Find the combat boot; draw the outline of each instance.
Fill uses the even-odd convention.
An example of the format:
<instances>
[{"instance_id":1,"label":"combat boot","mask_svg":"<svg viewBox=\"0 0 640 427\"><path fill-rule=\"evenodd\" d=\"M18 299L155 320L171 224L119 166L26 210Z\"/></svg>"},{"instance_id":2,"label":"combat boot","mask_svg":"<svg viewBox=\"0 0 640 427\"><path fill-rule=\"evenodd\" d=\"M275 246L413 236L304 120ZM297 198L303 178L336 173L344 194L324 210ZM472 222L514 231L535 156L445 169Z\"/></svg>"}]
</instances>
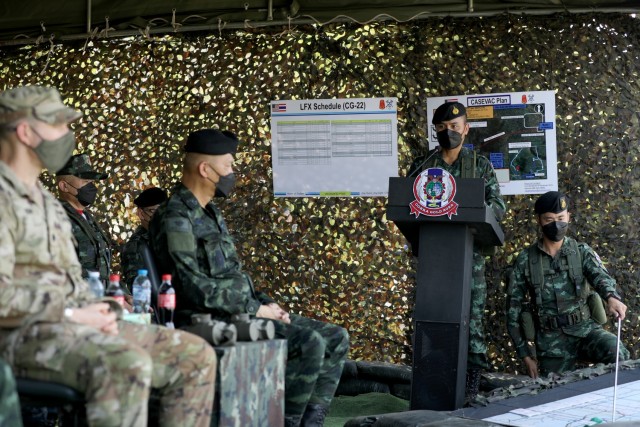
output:
<instances>
[{"instance_id":1,"label":"combat boot","mask_svg":"<svg viewBox=\"0 0 640 427\"><path fill-rule=\"evenodd\" d=\"M481 375L481 369L467 369L466 378L465 399L467 402L471 402L477 397L479 390Z\"/></svg>"},{"instance_id":2,"label":"combat boot","mask_svg":"<svg viewBox=\"0 0 640 427\"><path fill-rule=\"evenodd\" d=\"M307 405L301 421L301 427L323 427L325 418L328 412L327 406L320 404L309 403Z\"/></svg>"},{"instance_id":3,"label":"combat boot","mask_svg":"<svg viewBox=\"0 0 640 427\"><path fill-rule=\"evenodd\" d=\"M301 415L286 415L285 413L284 427L300 427L301 417Z\"/></svg>"}]
</instances>

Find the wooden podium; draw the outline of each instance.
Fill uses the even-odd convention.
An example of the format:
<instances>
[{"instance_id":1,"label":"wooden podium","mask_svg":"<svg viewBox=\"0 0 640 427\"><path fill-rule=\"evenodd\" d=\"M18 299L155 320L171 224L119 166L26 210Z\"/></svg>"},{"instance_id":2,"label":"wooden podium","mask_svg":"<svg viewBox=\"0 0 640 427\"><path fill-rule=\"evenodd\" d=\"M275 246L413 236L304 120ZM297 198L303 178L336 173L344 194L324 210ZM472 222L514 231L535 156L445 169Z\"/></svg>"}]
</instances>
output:
<instances>
[{"instance_id":1,"label":"wooden podium","mask_svg":"<svg viewBox=\"0 0 640 427\"><path fill-rule=\"evenodd\" d=\"M393 178L389 180L387 219L393 221L410 243L414 255L418 256L417 281L414 312L413 367L410 409L453 410L463 407L464 400L469 328L470 294L474 241L484 246L498 246L503 244L504 234L490 208L484 204L484 179L455 179L456 191L453 199L458 205L457 214L433 217L411 214L410 204L416 200L413 190L415 178Z\"/></svg>"}]
</instances>

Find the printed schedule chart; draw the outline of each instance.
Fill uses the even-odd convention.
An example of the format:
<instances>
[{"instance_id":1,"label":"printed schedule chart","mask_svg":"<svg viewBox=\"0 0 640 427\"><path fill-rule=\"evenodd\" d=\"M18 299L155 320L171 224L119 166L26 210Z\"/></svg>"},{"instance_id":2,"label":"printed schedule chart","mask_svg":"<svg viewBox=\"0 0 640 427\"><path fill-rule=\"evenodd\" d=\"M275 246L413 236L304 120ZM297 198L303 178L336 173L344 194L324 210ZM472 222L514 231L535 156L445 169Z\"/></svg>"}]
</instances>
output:
<instances>
[{"instance_id":1,"label":"printed schedule chart","mask_svg":"<svg viewBox=\"0 0 640 427\"><path fill-rule=\"evenodd\" d=\"M292 101L272 101L271 106L272 163L274 180L274 196L279 197L371 197L387 195L389 176L398 176L397 149L397 98L370 98L364 99L302 100Z\"/></svg>"}]
</instances>

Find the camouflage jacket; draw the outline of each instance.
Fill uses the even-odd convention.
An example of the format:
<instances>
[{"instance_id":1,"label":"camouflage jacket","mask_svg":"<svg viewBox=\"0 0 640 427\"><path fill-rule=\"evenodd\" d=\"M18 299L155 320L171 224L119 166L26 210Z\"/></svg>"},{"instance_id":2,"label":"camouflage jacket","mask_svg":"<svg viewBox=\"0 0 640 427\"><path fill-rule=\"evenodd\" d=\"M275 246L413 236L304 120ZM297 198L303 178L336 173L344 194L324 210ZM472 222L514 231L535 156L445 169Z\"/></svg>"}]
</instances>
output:
<instances>
[{"instance_id":1,"label":"camouflage jacket","mask_svg":"<svg viewBox=\"0 0 640 427\"><path fill-rule=\"evenodd\" d=\"M13 328L39 321L48 322L61 322L65 307L76 307L94 299L82 277L80 265L78 261L71 237L71 228L64 210L60 203L38 182L37 190L42 196L42 204L33 195L6 164L0 161L0 328Z\"/></svg>"},{"instance_id":2,"label":"camouflage jacket","mask_svg":"<svg viewBox=\"0 0 640 427\"><path fill-rule=\"evenodd\" d=\"M130 294L133 283L137 275L138 269L145 269L146 267L142 254L142 250L141 246L143 242L149 244L149 234L148 230L141 226L138 226L128 241L124 246L121 253L121 267L123 275L122 283L126 284L127 289Z\"/></svg>"},{"instance_id":3,"label":"camouflage jacket","mask_svg":"<svg viewBox=\"0 0 640 427\"><path fill-rule=\"evenodd\" d=\"M250 277L244 272L232 238L219 209L210 201L204 209L191 191L182 184L178 184L168 202L160 206L154 215L150 225L151 245L160 274L168 273L173 275L172 282L177 294L176 324L186 321L188 314L196 312L206 312L217 318L224 320L237 313L255 314L262 303L274 302L270 298L254 289Z\"/></svg>"},{"instance_id":4,"label":"camouflage jacket","mask_svg":"<svg viewBox=\"0 0 640 427\"><path fill-rule=\"evenodd\" d=\"M106 283L110 275L111 261L111 240L96 221L88 210L84 209L84 217L80 214L67 201L61 201L64 208L71 223L72 228L72 232L77 244L77 254L82 267L82 276L88 278L88 271L99 271L101 279Z\"/></svg>"},{"instance_id":5,"label":"camouflage jacket","mask_svg":"<svg viewBox=\"0 0 640 427\"><path fill-rule=\"evenodd\" d=\"M476 157L476 166L475 177L484 179L485 189L485 202L493 211L499 222L503 218L506 211L506 205L501 194L499 184L493 166L487 158L478 154ZM430 168L437 167L445 170L456 178L460 178L462 174L462 159L464 158L473 163L474 152L468 148L462 147L458 158L454 163L450 165L445 162L442 157L442 153L431 149L426 155L416 158L410 167L408 175L420 173L416 171L420 167L420 172L426 168ZM427 163L424 162L428 159Z\"/></svg>"},{"instance_id":6,"label":"camouflage jacket","mask_svg":"<svg viewBox=\"0 0 640 427\"><path fill-rule=\"evenodd\" d=\"M530 355L520 325L523 306L530 306L536 321L536 345L551 340L552 334L556 340L557 331L543 330L540 326L540 317L549 318L560 315L575 313L587 304L585 293L579 292L567 269L560 269L561 259L573 250L570 237L565 237L561 248L554 259L542 249L542 239L533 245L549 263L550 269L543 272L545 282L540 290L541 305L535 303L536 296L534 286L532 285L529 264L529 248L519 253L509 274L507 294L507 326L519 357ZM594 250L584 243L577 243L574 247L578 248L582 264L583 282L580 289L587 287L587 282L605 300L611 293L620 299L616 291L616 282L609 274ZM566 334L581 337L585 336L598 325L589 319L573 325L563 327L557 330Z\"/></svg>"}]
</instances>

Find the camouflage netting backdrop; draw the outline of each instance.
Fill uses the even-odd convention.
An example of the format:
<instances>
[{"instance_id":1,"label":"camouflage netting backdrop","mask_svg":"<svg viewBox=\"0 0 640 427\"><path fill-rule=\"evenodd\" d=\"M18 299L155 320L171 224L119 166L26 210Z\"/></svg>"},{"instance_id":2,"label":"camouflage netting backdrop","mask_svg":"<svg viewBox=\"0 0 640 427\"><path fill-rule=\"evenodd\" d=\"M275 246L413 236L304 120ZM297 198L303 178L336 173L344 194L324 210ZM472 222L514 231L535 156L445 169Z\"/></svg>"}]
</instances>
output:
<instances>
[{"instance_id":1,"label":"camouflage netting backdrop","mask_svg":"<svg viewBox=\"0 0 640 427\"><path fill-rule=\"evenodd\" d=\"M206 35L178 34L156 38L110 39L0 49L0 90L20 84L44 84L59 87L68 103L85 113L75 127L80 149L90 152L96 164L110 174L94 210L120 246L138 224L131 199L142 189L154 185L169 187L180 177L181 145L189 132L207 126L235 131L243 141L236 165L240 176L234 197L220 202L246 266L261 287L294 312L344 325L352 336L351 358L411 363L411 314L415 282L413 262L402 235L385 217L385 198L273 198L269 106L270 100L386 96L399 98L398 122L400 175L404 175L413 157L423 151L427 127L425 106L428 96L538 90L556 90L559 186L573 197L572 235L593 245L622 289L631 312L624 326L624 341L640 358L638 280L640 171L638 160L640 20L624 15L566 15L562 16L434 19L411 23L347 24L214 32ZM489 293L486 314L491 363L499 370L514 371L519 367L504 325L505 287L502 271L520 249L537 236L531 208L534 196L507 196L509 211L503 223L507 244L486 264Z\"/></svg>"}]
</instances>

